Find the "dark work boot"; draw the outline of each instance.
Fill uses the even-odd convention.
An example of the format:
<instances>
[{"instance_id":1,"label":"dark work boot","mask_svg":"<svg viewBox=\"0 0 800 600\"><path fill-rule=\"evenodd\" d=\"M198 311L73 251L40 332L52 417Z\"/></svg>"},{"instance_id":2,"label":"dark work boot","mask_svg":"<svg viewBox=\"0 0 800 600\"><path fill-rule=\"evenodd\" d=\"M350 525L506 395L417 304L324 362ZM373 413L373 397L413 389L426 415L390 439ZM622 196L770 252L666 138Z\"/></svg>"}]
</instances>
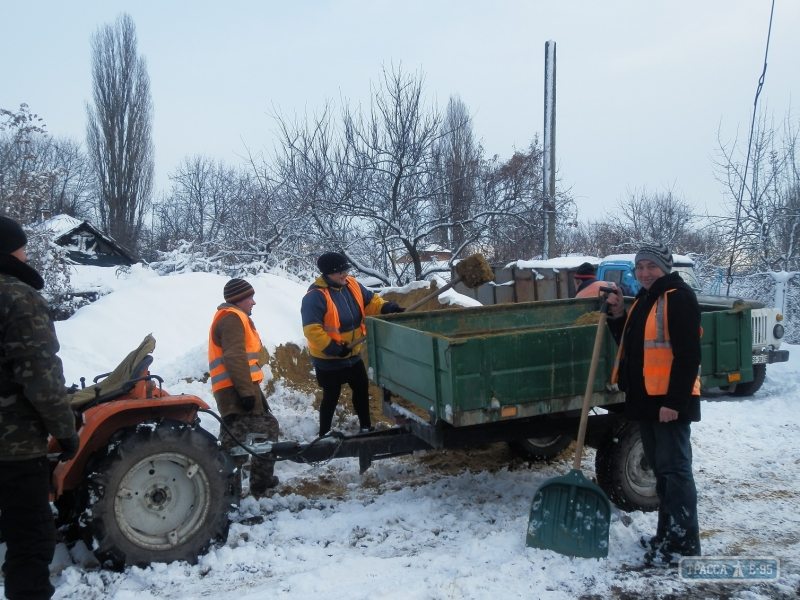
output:
<instances>
[{"instance_id":1,"label":"dark work boot","mask_svg":"<svg viewBox=\"0 0 800 600\"><path fill-rule=\"evenodd\" d=\"M699 530L680 531L679 527L673 526L667 532L665 539L655 548L645 553L645 565L650 566L673 567L678 566L681 557L690 556L701 556L701 550L699 534Z\"/></svg>"},{"instance_id":2,"label":"dark work boot","mask_svg":"<svg viewBox=\"0 0 800 600\"><path fill-rule=\"evenodd\" d=\"M278 477L273 475L267 480L263 486L255 488L251 487L250 490L252 496L257 500L267 495L267 491L278 486L280 482Z\"/></svg>"},{"instance_id":3,"label":"dark work boot","mask_svg":"<svg viewBox=\"0 0 800 600\"><path fill-rule=\"evenodd\" d=\"M640 546L646 550L654 550L660 546L663 542L665 540L670 522L670 515L661 507L659 507L658 514L657 530L655 536L642 536L640 539Z\"/></svg>"}]
</instances>

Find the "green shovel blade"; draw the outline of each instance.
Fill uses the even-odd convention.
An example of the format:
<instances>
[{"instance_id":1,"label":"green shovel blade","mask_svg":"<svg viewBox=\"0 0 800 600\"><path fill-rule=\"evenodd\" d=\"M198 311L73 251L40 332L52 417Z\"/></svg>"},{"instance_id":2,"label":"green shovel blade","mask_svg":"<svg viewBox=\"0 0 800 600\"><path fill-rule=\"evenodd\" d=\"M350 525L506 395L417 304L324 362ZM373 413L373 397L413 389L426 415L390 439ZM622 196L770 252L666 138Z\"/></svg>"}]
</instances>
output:
<instances>
[{"instance_id":1,"label":"green shovel blade","mask_svg":"<svg viewBox=\"0 0 800 600\"><path fill-rule=\"evenodd\" d=\"M535 494L532 503L526 540L526 546L552 550L564 555L588 558L602 558L608 556L611 505L603 490L585 478L580 470L573 469L566 475L550 479L541 485Z\"/></svg>"}]
</instances>

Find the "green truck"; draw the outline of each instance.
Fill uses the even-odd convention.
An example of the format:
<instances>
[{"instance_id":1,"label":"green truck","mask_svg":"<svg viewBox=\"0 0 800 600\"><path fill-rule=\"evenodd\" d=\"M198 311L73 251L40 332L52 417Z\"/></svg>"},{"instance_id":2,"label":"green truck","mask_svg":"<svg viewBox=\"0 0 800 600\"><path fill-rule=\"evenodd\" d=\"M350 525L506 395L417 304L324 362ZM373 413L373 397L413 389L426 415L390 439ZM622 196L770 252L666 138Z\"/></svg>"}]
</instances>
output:
<instances>
[{"instance_id":1,"label":"green truck","mask_svg":"<svg viewBox=\"0 0 800 600\"><path fill-rule=\"evenodd\" d=\"M399 430L423 443L413 449L453 447L503 441L528 460L548 460L562 452L577 433L579 414L589 370L596 324L581 324L588 314L599 309L598 299L566 299L553 301L509 304L367 318L370 378L383 390L384 412L397 422ZM593 387L592 406L586 444L597 449L596 472L598 483L616 505L625 510L654 510L658 505L652 472L644 459L637 425L622 417L624 395L609 384L617 347L609 333L605 339ZM704 388L748 384L754 376L751 352L751 318L749 305L740 302L731 307L701 305L703 326L701 380ZM362 464L383 455L370 456L361 451ZM404 408L395 395L413 404Z\"/></svg>"}]
</instances>

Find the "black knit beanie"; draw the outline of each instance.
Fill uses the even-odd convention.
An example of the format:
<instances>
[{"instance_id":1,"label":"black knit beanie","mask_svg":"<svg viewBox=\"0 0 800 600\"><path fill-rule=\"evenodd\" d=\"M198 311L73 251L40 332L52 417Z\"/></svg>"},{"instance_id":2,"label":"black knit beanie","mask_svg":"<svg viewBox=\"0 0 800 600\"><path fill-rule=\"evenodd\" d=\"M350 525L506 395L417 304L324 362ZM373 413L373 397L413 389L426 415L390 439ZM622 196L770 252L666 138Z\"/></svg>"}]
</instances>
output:
<instances>
[{"instance_id":1,"label":"black knit beanie","mask_svg":"<svg viewBox=\"0 0 800 600\"><path fill-rule=\"evenodd\" d=\"M255 295L254 289L246 280L235 278L227 282L224 287L224 298L226 302L234 304Z\"/></svg>"},{"instance_id":2,"label":"black knit beanie","mask_svg":"<svg viewBox=\"0 0 800 600\"><path fill-rule=\"evenodd\" d=\"M17 222L7 217L0 216L0 253L10 254L24 247L27 243L27 237L22 228Z\"/></svg>"},{"instance_id":3,"label":"black knit beanie","mask_svg":"<svg viewBox=\"0 0 800 600\"><path fill-rule=\"evenodd\" d=\"M585 262L578 266L573 276L578 279L590 279L596 277L596 270L594 266L587 262Z\"/></svg>"},{"instance_id":4,"label":"black knit beanie","mask_svg":"<svg viewBox=\"0 0 800 600\"><path fill-rule=\"evenodd\" d=\"M669 248L662 243L646 243L641 246L637 252L635 257L634 264L641 260L649 260L654 263L667 275L671 272L673 264L673 257Z\"/></svg>"},{"instance_id":5,"label":"black knit beanie","mask_svg":"<svg viewBox=\"0 0 800 600\"><path fill-rule=\"evenodd\" d=\"M343 254L336 252L328 252L320 256L317 261L317 265L322 275L327 275L348 270L353 266L351 264Z\"/></svg>"}]
</instances>

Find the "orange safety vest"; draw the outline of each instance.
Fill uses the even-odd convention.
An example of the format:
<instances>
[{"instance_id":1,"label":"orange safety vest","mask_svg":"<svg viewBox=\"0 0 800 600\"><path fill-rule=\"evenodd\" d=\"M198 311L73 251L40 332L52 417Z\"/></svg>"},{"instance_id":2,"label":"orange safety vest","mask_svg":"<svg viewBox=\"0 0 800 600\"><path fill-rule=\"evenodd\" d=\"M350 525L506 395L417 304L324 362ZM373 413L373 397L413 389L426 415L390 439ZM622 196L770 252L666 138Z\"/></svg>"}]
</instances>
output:
<instances>
[{"instance_id":1,"label":"orange safety vest","mask_svg":"<svg viewBox=\"0 0 800 600\"><path fill-rule=\"evenodd\" d=\"M217 311L212 323L209 333L208 358L213 393L225 388L232 387L233 383L225 367L222 347L214 343L213 332L218 321L229 313L237 315L243 323L245 335L245 348L250 370L251 380L256 383L263 381L264 375L258 363L259 355L262 346L260 338L250 318L243 311L233 308L225 308Z\"/></svg>"},{"instance_id":2,"label":"orange safety vest","mask_svg":"<svg viewBox=\"0 0 800 600\"><path fill-rule=\"evenodd\" d=\"M331 296L328 288L316 288L310 291L318 291L325 296L327 305L323 323L323 330L333 339L338 342L343 342L340 329L340 320L338 310ZM361 314L361 322L360 327L362 336L366 334L366 327L364 322L365 310L363 297L360 286L355 278L347 276L347 286L353 295L359 307Z\"/></svg>"},{"instance_id":3,"label":"orange safety vest","mask_svg":"<svg viewBox=\"0 0 800 600\"><path fill-rule=\"evenodd\" d=\"M669 290L658 298L651 310L645 325L644 348L644 378L645 388L648 394L654 396L667 394L673 358L672 346L669 335L667 311L667 295L676 290ZM618 374L619 366L624 355L624 336L619 346L612 374L611 383L616 386L618 380ZM693 386L692 395L700 396L700 379L699 370ZM628 314L628 320L638 300L637 298ZM699 334L702 338L703 331L701 326Z\"/></svg>"}]
</instances>

